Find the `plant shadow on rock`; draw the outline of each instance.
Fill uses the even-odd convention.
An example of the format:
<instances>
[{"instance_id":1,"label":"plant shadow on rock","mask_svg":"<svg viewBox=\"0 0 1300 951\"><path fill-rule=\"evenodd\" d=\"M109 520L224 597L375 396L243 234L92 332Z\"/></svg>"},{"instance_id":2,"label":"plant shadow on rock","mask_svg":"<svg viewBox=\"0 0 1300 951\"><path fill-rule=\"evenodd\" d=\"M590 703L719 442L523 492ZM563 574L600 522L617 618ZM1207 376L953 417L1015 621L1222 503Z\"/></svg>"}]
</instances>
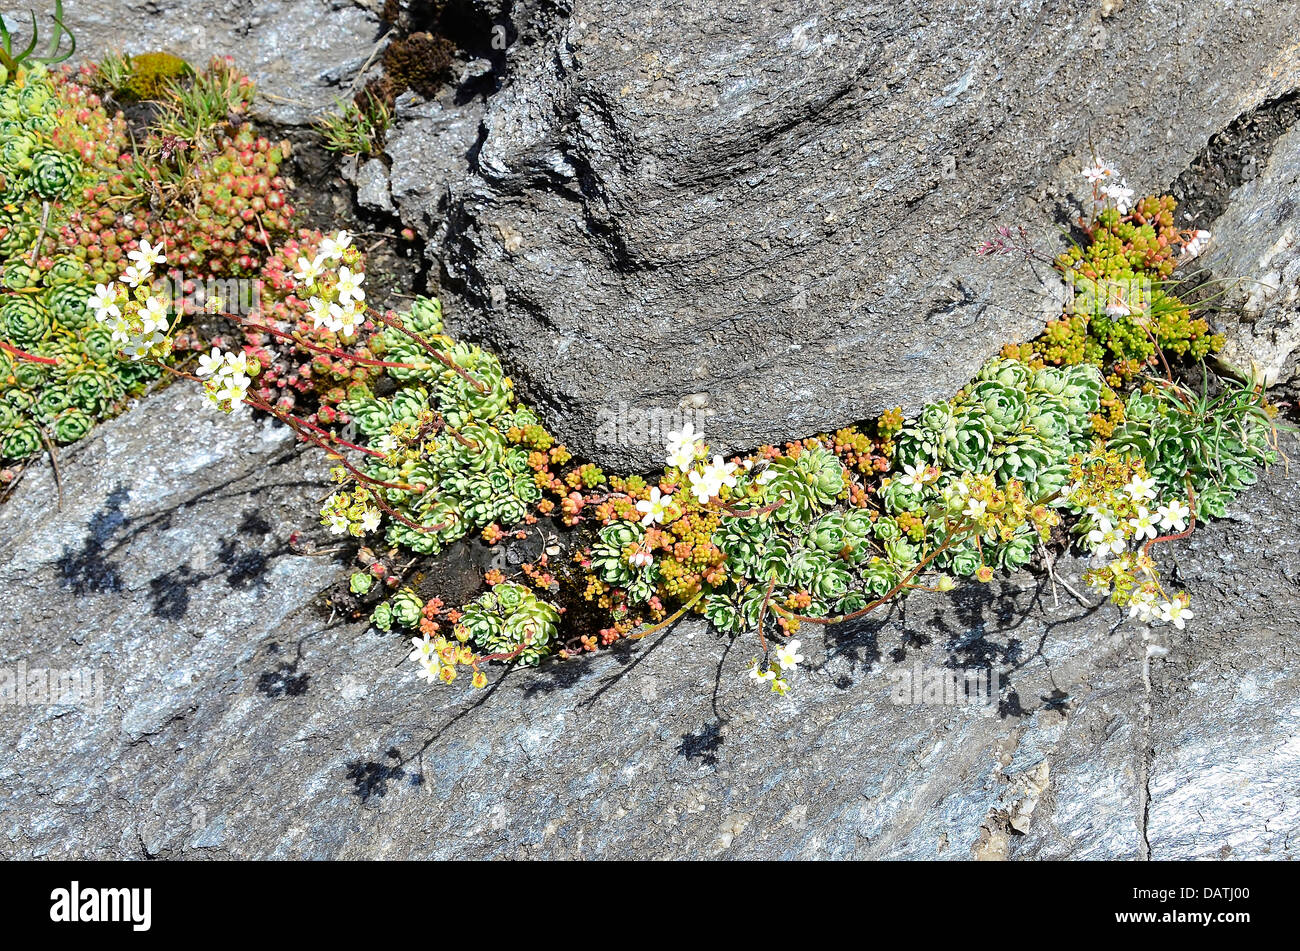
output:
<instances>
[{"instance_id":1,"label":"plant shadow on rock","mask_svg":"<svg viewBox=\"0 0 1300 951\"><path fill-rule=\"evenodd\" d=\"M308 692L312 675L298 672L302 659L302 641L298 645L295 658L291 661L280 660L275 667L262 673L259 677L256 686L257 691L272 699L280 699L286 697L300 697ZM281 649L279 642L271 642L267 647L267 654L279 654Z\"/></svg>"},{"instance_id":2,"label":"plant shadow on rock","mask_svg":"<svg viewBox=\"0 0 1300 951\"><path fill-rule=\"evenodd\" d=\"M259 595L266 590L264 570L271 559L289 551L282 541L268 553L257 546L261 540L271 538L271 527L256 509L245 510L235 537L222 540L217 552L217 566L211 570L197 570L188 562L150 580L153 616L168 620L180 620L188 613L190 590L221 576L230 588L237 590L256 588ZM239 542L239 536L260 540L253 543Z\"/></svg>"},{"instance_id":3,"label":"plant shadow on rock","mask_svg":"<svg viewBox=\"0 0 1300 951\"><path fill-rule=\"evenodd\" d=\"M390 781L395 784L406 778L412 786L422 785L423 779L422 774L416 773L408 776L402 754L395 748L390 748L385 752L383 761L368 761L354 760L346 764L346 778L353 784L352 792L366 805L372 797L383 798L388 794Z\"/></svg>"},{"instance_id":4,"label":"plant shadow on rock","mask_svg":"<svg viewBox=\"0 0 1300 951\"><path fill-rule=\"evenodd\" d=\"M116 593L122 590L121 580L107 556L111 552L110 544L118 534L130 525L130 519L123 514L123 507L130 497L129 491L119 483L109 494L102 509L91 516L87 535L79 552L74 552L65 546L63 553L57 563L62 585L79 596L91 593Z\"/></svg>"}]
</instances>

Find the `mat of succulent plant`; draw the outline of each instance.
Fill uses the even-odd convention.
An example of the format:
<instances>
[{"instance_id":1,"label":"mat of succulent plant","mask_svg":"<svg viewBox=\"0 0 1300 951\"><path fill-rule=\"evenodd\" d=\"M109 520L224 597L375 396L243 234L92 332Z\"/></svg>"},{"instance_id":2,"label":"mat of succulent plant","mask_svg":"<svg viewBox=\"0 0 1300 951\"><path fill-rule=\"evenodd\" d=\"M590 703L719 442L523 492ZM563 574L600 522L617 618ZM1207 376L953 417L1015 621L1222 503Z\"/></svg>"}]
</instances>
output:
<instances>
[{"instance_id":1,"label":"mat of succulent plant","mask_svg":"<svg viewBox=\"0 0 1300 951\"><path fill-rule=\"evenodd\" d=\"M361 454L333 470L342 487L324 504L322 524L360 538L383 529L387 557L366 548L342 604L352 611L370 601L376 627L412 631L412 659L425 680L451 682L467 667L474 685L485 686L487 661L538 662L550 653L565 656L658 631L695 610L726 634L753 632L764 653L751 668L754 680L784 694L799 660L799 627L842 623L918 588L949 591L961 576L983 582L1024 565L1047 543L1071 535L1095 557L1087 581L1135 618L1183 627L1193 615L1186 595L1162 582L1150 549L1184 537L1255 479L1256 468L1274 461L1275 425L1258 386L1210 378L1202 359L1217 346L1204 319L1194 318L1168 282L1177 254L1190 261L1210 236L1173 228L1171 200L1133 198L1103 165L1085 170L1096 186L1094 220L1082 223L1086 244L1054 259L1076 291L1065 316L1031 344L1009 347L952 400L930 405L912 422L890 412L875 422L725 461L689 425L670 435L665 470L654 478L609 476L589 464L577 464L518 400L496 357L446 337L436 301L419 300L404 318L373 314L382 327L369 344L395 388L382 397L359 381L339 408L360 430L355 444L281 414L301 437L332 452ZM522 566L517 581L489 570L489 592L455 609L403 582L418 559L396 569L396 551L428 556L475 531L489 543L547 516L583 532L571 564L553 564L548 553ZM364 309L357 263L328 238L325 250L296 273L316 325L351 336ZM225 410L245 396L251 380L245 356L213 352L206 388ZM988 253L1031 253L1007 232L983 248ZM1175 369L1203 368L1199 391L1177 381ZM567 624L580 607L589 631Z\"/></svg>"},{"instance_id":2,"label":"mat of succulent plant","mask_svg":"<svg viewBox=\"0 0 1300 951\"><path fill-rule=\"evenodd\" d=\"M1136 197L1115 171L1098 161L1084 170L1095 200L1076 245L1048 256L1007 228L979 252L1049 259L1066 279L1070 303L1037 340L1008 346L952 399L931 404L913 421L894 410L866 424L724 460L688 424L670 435L663 472L619 477L572 458L520 399L496 356L446 335L438 301L420 298L401 316L367 304L364 256L347 233L292 232L293 209L279 167L289 148L258 137L245 117L253 86L225 59L198 71L148 60L150 92L161 100L132 147L123 115L111 115L105 100L140 86L134 62L117 59L60 72L13 55L6 40L0 111L6 134L0 161L6 203L0 213L0 457L16 462L77 439L151 380L195 381L220 411L248 403L330 456L337 488L321 509L322 524L341 535L383 537L362 550L341 607L369 611L377 628L409 630L419 676L449 683L466 667L475 686L486 685L488 662L538 663L656 632L694 611L728 634L753 633L762 653L751 668L754 680L784 694L799 663L799 627L842 623L917 589L950 591L960 577L985 582L1071 537L1095 556L1087 581L1134 617L1182 626L1193 616L1187 597L1160 579L1151 551L1214 517L1274 459L1275 425L1259 385L1212 376L1203 361L1221 342L1178 292L1175 268L1203 251L1211 235L1175 226L1172 197ZM544 552L511 579L493 568L486 593L456 608L421 587L418 560L474 533L491 545L543 518L570 532L571 559ZM219 317L230 332L202 341L191 325L196 316Z\"/></svg>"}]
</instances>

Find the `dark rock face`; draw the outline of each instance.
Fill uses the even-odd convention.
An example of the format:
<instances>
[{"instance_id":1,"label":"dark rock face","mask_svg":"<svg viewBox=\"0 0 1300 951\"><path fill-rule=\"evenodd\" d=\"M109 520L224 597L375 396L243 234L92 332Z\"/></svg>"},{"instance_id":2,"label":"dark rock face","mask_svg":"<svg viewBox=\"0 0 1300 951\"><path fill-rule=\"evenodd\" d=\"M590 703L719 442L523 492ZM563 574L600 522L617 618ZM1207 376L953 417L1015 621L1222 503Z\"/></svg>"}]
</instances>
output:
<instances>
[{"instance_id":1,"label":"dark rock face","mask_svg":"<svg viewBox=\"0 0 1300 951\"><path fill-rule=\"evenodd\" d=\"M60 511L49 465L27 475L0 520L0 688L22 671L88 671L83 698L26 696L0 716L0 856L413 858L461 856L1033 858L1297 857L1293 831L1300 819L1295 632L1300 622L1300 573L1292 543L1300 508L1296 474L1277 468L1224 519L1170 549L1199 616L1149 663L1142 629L1120 625L1114 608L1084 606L1045 576L1029 572L945 597L918 593L892 611L847 630L807 630L794 694L781 701L746 682L754 641L725 642L695 621L628 650L502 673L486 691L424 686L412 675L404 642L331 617L319 594L346 573L333 558L289 552L288 533L311 525L324 480L324 461L294 449L284 430L207 411L195 393L176 385L96 430L60 460L66 498ZM894 692L919 663L923 670L999 677L988 704L894 703ZM1065 558L1056 573L1077 590L1081 565Z\"/></svg>"},{"instance_id":2,"label":"dark rock face","mask_svg":"<svg viewBox=\"0 0 1300 951\"><path fill-rule=\"evenodd\" d=\"M441 264L458 326L496 344L564 440L601 463L648 468L660 457L659 440L610 429L611 419L684 409L706 413L706 434L722 449L805 435L954 392L1004 343L1034 335L1054 306L1024 262L976 258L971 249L998 224L1024 222L1031 236L1049 235L1077 215L1078 169L1095 152L1121 168L1136 189L1161 190L1236 116L1300 83L1288 5L1225 8L1213 1L1098 4L971 2L724 4L686 0L649 5L573 0L566 13L527 4L528 40L510 47L476 142L456 135L395 158L393 191L402 219L431 237L430 254ZM444 191L448 150L469 160Z\"/></svg>"}]
</instances>

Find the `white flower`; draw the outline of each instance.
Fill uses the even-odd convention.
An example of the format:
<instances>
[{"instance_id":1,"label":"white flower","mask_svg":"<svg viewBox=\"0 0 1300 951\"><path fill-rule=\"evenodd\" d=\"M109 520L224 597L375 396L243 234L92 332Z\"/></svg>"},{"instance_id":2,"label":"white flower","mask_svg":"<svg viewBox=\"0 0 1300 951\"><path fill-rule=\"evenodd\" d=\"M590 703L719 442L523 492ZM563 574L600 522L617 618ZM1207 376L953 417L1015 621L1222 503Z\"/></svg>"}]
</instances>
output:
<instances>
[{"instance_id":1,"label":"white flower","mask_svg":"<svg viewBox=\"0 0 1300 951\"><path fill-rule=\"evenodd\" d=\"M1087 540L1093 547L1094 556L1101 557L1109 553L1119 554L1123 551L1125 546L1124 542L1108 519L1100 516L1096 521L1096 527L1087 535Z\"/></svg>"},{"instance_id":2,"label":"white flower","mask_svg":"<svg viewBox=\"0 0 1300 951\"><path fill-rule=\"evenodd\" d=\"M703 471L692 471L688 477L694 493L700 504L704 504L719 493L723 486L735 487L737 479L735 473L738 468L735 463L726 463L720 455L715 455L711 463L707 465Z\"/></svg>"},{"instance_id":3,"label":"white flower","mask_svg":"<svg viewBox=\"0 0 1300 951\"><path fill-rule=\"evenodd\" d=\"M354 302L346 305L335 303L329 305L329 319L326 325L331 331L346 336L350 336L354 333L360 314Z\"/></svg>"},{"instance_id":4,"label":"white flower","mask_svg":"<svg viewBox=\"0 0 1300 951\"><path fill-rule=\"evenodd\" d=\"M139 242L138 248L128 253L128 258L136 263L145 273L149 272L154 264L160 265L165 264L166 260L161 243L151 246L147 239L142 238Z\"/></svg>"},{"instance_id":5,"label":"white flower","mask_svg":"<svg viewBox=\"0 0 1300 951\"><path fill-rule=\"evenodd\" d=\"M763 469L755 479L761 485L766 485L778 476L778 470L770 466Z\"/></svg>"},{"instance_id":6,"label":"white flower","mask_svg":"<svg viewBox=\"0 0 1300 951\"><path fill-rule=\"evenodd\" d=\"M379 508L368 508L361 517L360 524L363 533L368 533L374 531L379 527L381 520L381 514Z\"/></svg>"},{"instance_id":7,"label":"white flower","mask_svg":"<svg viewBox=\"0 0 1300 951\"><path fill-rule=\"evenodd\" d=\"M1133 518L1129 519L1128 523L1133 529L1134 538L1138 541L1148 538L1154 539L1157 534L1156 528L1148 509L1139 505Z\"/></svg>"},{"instance_id":8,"label":"white flower","mask_svg":"<svg viewBox=\"0 0 1300 951\"><path fill-rule=\"evenodd\" d=\"M314 328L318 330L329 325L331 321L330 310L332 305L329 301L319 297L312 297L307 301Z\"/></svg>"},{"instance_id":9,"label":"white flower","mask_svg":"<svg viewBox=\"0 0 1300 951\"><path fill-rule=\"evenodd\" d=\"M438 682L440 678L440 664L437 656L435 655L420 663L420 669L417 676L421 679L431 684Z\"/></svg>"},{"instance_id":10,"label":"white flower","mask_svg":"<svg viewBox=\"0 0 1300 951\"><path fill-rule=\"evenodd\" d=\"M322 254L312 259L302 256L298 257L297 266L298 270L293 275L296 280L304 284L309 284L313 282L320 276L324 269L325 260Z\"/></svg>"},{"instance_id":11,"label":"white flower","mask_svg":"<svg viewBox=\"0 0 1300 951\"><path fill-rule=\"evenodd\" d=\"M698 451L700 438L695 432L692 422L685 422L681 430L668 432L667 451L667 465L686 471L694 462Z\"/></svg>"},{"instance_id":12,"label":"white flower","mask_svg":"<svg viewBox=\"0 0 1300 951\"><path fill-rule=\"evenodd\" d=\"M802 654L797 653L801 642L797 639L792 639L789 643L777 649L776 654L777 663L781 666L784 671L794 667L804 659Z\"/></svg>"},{"instance_id":13,"label":"white flower","mask_svg":"<svg viewBox=\"0 0 1300 951\"><path fill-rule=\"evenodd\" d=\"M343 534L348 532L350 528L350 522L346 515L337 511L329 511L325 516L331 533L336 534Z\"/></svg>"},{"instance_id":14,"label":"white flower","mask_svg":"<svg viewBox=\"0 0 1300 951\"><path fill-rule=\"evenodd\" d=\"M226 370L223 372L238 374L247 374L249 369L248 358L246 354L242 351L237 354L226 352L225 357Z\"/></svg>"},{"instance_id":15,"label":"white flower","mask_svg":"<svg viewBox=\"0 0 1300 951\"><path fill-rule=\"evenodd\" d=\"M1155 477L1144 479L1135 475L1129 483L1125 486L1125 490L1133 501L1138 502L1147 501L1156 498L1154 489L1156 482Z\"/></svg>"},{"instance_id":16,"label":"white flower","mask_svg":"<svg viewBox=\"0 0 1300 951\"><path fill-rule=\"evenodd\" d=\"M206 354L199 357L199 364L196 373L199 377L204 377L212 375L219 371L227 356L219 348L214 347L209 355Z\"/></svg>"},{"instance_id":17,"label":"white flower","mask_svg":"<svg viewBox=\"0 0 1300 951\"><path fill-rule=\"evenodd\" d=\"M1185 261L1190 260L1200 255L1205 249L1212 237L1211 231L1201 229L1194 232L1192 239L1185 244L1183 250L1181 258Z\"/></svg>"},{"instance_id":18,"label":"white flower","mask_svg":"<svg viewBox=\"0 0 1300 951\"><path fill-rule=\"evenodd\" d=\"M694 444L671 448L666 457L667 466L682 470L686 470L694 463L696 455L696 448Z\"/></svg>"},{"instance_id":19,"label":"white flower","mask_svg":"<svg viewBox=\"0 0 1300 951\"><path fill-rule=\"evenodd\" d=\"M336 286L340 303L346 304L350 299L361 303L365 298L365 293L362 287L365 277L363 273L351 271L348 267L344 266L339 271Z\"/></svg>"},{"instance_id":20,"label":"white flower","mask_svg":"<svg viewBox=\"0 0 1300 951\"><path fill-rule=\"evenodd\" d=\"M1162 505L1157 508L1157 514L1161 517L1160 527L1163 531L1172 529L1177 532L1185 531L1187 524L1186 520L1190 513L1190 508L1177 499L1173 499L1168 505Z\"/></svg>"},{"instance_id":21,"label":"white flower","mask_svg":"<svg viewBox=\"0 0 1300 951\"><path fill-rule=\"evenodd\" d=\"M987 502L973 498L968 501L966 508L961 512L966 517L977 520L983 518L986 513Z\"/></svg>"},{"instance_id":22,"label":"white flower","mask_svg":"<svg viewBox=\"0 0 1300 951\"><path fill-rule=\"evenodd\" d=\"M718 493L720 486L713 483L710 472L707 468L704 472L696 471L690 471L688 478L692 491L700 504L705 504Z\"/></svg>"},{"instance_id":23,"label":"white flower","mask_svg":"<svg viewBox=\"0 0 1300 951\"><path fill-rule=\"evenodd\" d=\"M673 496L663 496L658 487L651 487L649 495L649 499L638 501L635 508L643 514L642 525L648 525L664 522L669 514Z\"/></svg>"},{"instance_id":24,"label":"white flower","mask_svg":"<svg viewBox=\"0 0 1300 951\"><path fill-rule=\"evenodd\" d=\"M344 250L351 244L352 236L345 230L341 230L332 238L327 237L322 240L319 249L319 257L325 260L340 260Z\"/></svg>"},{"instance_id":25,"label":"white flower","mask_svg":"<svg viewBox=\"0 0 1300 951\"><path fill-rule=\"evenodd\" d=\"M428 634L421 637L413 637L409 639L414 648L408 657L409 660L419 663L423 663L432 657L436 657L436 651L432 639Z\"/></svg>"},{"instance_id":26,"label":"white flower","mask_svg":"<svg viewBox=\"0 0 1300 951\"><path fill-rule=\"evenodd\" d=\"M715 455L711 464L705 470L719 487L724 486L734 488L737 483L736 471L738 467L735 463L725 462L722 456Z\"/></svg>"},{"instance_id":27,"label":"white flower","mask_svg":"<svg viewBox=\"0 0 1300 951\"><path fill-rule=\"evenodd\" d=\"M140 312L143 330L147 334L151 334L157 331L165 331L169 325L168 312L169 305L165 298L158 296L150 296Z\"/></svg>"},{"instance_id":28,"label":"white flower","mask_svg":"<svg viewBox=\"0 0 1300 951\"><path fill-rule=\"evenodd\" d=\"M923 487L928 481L928 476L927 467L923 465L915 466L904 464L904 469L905 475L900 479L904 484L919 488Z\"/></svg>"},{"instance_id":29,"label":"white flower","mask_svg":"<svg viewBox=\"0 0 1300 951\"><path fill-rule=\"evenodd\" d=\"M1101 189L1102 195L1113 200L1117 211L1121 214L1125 214L1130 210L1135 191L1127 187L1125 181L1121 180L1118 184L1112 183L1104 185Z\"/></svg>"},{"instance_id":30,"label":"white flower","mask_svg":"<svg viewBox=\"0 0 1300 951\"><path fill-rule=\"evenodd\" d=\"M1113 318L1132 315L1131 308L1121 300L1115 300L1107 305L1105 311L1106 315Z\"/></svg>"},{"instance_id":31,"label":"white flower","mask_svg":"<svg viewBox=\"0 0 1300 951\"><path fill-rule=\"evenodd\" d=\"M1118 174L1116 170L1107 165L1095 158L1092 164L1084 167L1081 174L1092 184L1096 184L1114 177Z\"/></svg>"},{"instance_id":32,"label":"white flower","mask_svg":"<svg viewBox=\"0 0 1300 951\"><path fill-rule=\"evenodd\" d=\"M148 357L161 358L165 356L168 351L166 335L156 330L128 337L120 350L131 360L138 360ZM115 332L114 338L118 337Z\"/></svg>"},{"instance_id":33,"label":"white flower","mask_svg":"<svg viewBox=\"0 0 1300 951\"><path fill-rule=\"evenodd\" d=\"M1181 596L1173 600L1164 602L1160 607L1160 619L1171 623L1179 630L1184 629L1186 620L1195 616L1189 608L1187 600Z\"/></svg>"},{"instance_id":34,"label":"white flower","mask_svg":"<svg viewBox=\"0 0 1300 951\"><path fill-rule=\"evenodd\" d=\"M641 568L647 567L653 563L653 554L649 551L643 548L638 548L633 554L629 560L632 567Z\"/></svg>"},{"instance_id":35,"label":"white flower","mask_svg":"<svg viewBox=\"0 0 1300 951\"><path fill-rule=\"evenodd\" d=\"M770 668L766 670L761 669L757 661L754 661L751 665L749 673L750 678L760 683L765 682L773 681L777 675Z\"/></svg>"},{"instance_id":36,"label":"white flower","mask_svg":"<svg viewBox=\"0 0 1300 951\"><path fill-rule=\"evenodd\" d=\"M126 266L123 272L122 279L133 288L137 287L147 279L150 274L150 268L146 265L133 265Z\"/></svg>"},{"instance_id":37,"label":"white flower","mask_svg":"<svg viewBox=\"0 0 1300 951\"><path fill-rule=\"evenodd\" d=\"M1143 622L1150 621L1156 612L1154 593L1144 591L1134 593L1129 604L1129 618L1137 617Z\"/></svg>"},{"instance_id":38,"label":"white flower","mask_svg":"<svg viewBox=\"0 0 1300 951\"><path fill-rule=\"evenodd\" d=\"M222 409L227 411L244 400L251 381L248 376L237 372L221 372L209 382L210 391L210 398ZM332 530L340 531L331 525Z\"/></svg>"},{"instance_id":39,"label":"white flower","mask_svg":"<svg viewBox=\"0 0 1300 951\"><path fill-rule=\"evenodd\" d=\"M96 314L97 320L104 322L111 318L120 316L120 310L116 302L118 298L118 287L111 282L109 285L97 284L94 292L88 302Z\"/></svg>"}]
</instances>

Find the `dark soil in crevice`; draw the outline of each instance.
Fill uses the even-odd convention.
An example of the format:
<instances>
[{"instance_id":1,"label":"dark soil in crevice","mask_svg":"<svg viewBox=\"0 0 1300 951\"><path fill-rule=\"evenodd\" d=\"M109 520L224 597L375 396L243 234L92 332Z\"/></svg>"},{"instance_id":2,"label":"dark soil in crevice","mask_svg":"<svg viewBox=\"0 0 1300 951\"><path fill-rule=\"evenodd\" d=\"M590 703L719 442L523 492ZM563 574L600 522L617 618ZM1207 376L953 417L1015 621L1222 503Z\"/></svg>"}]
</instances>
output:
<instances>
[{"instance_id":1,"label":"dark soil in crevice","mask_svg":"<svg viewBox=\"0 0 1300 951\"><path fill-rule=\"evenodd\" d=\"M1254 179L1268 162L1277 139L1300 120L1300 90L1294 90L1284 95L1267 101L1239 116L1212 137L1207 144L1167 190L1179 201L1179 218L1190 225L1209 227L1226 209L1231 192L1242 184Z\"/></svg>"}]
</instances>

